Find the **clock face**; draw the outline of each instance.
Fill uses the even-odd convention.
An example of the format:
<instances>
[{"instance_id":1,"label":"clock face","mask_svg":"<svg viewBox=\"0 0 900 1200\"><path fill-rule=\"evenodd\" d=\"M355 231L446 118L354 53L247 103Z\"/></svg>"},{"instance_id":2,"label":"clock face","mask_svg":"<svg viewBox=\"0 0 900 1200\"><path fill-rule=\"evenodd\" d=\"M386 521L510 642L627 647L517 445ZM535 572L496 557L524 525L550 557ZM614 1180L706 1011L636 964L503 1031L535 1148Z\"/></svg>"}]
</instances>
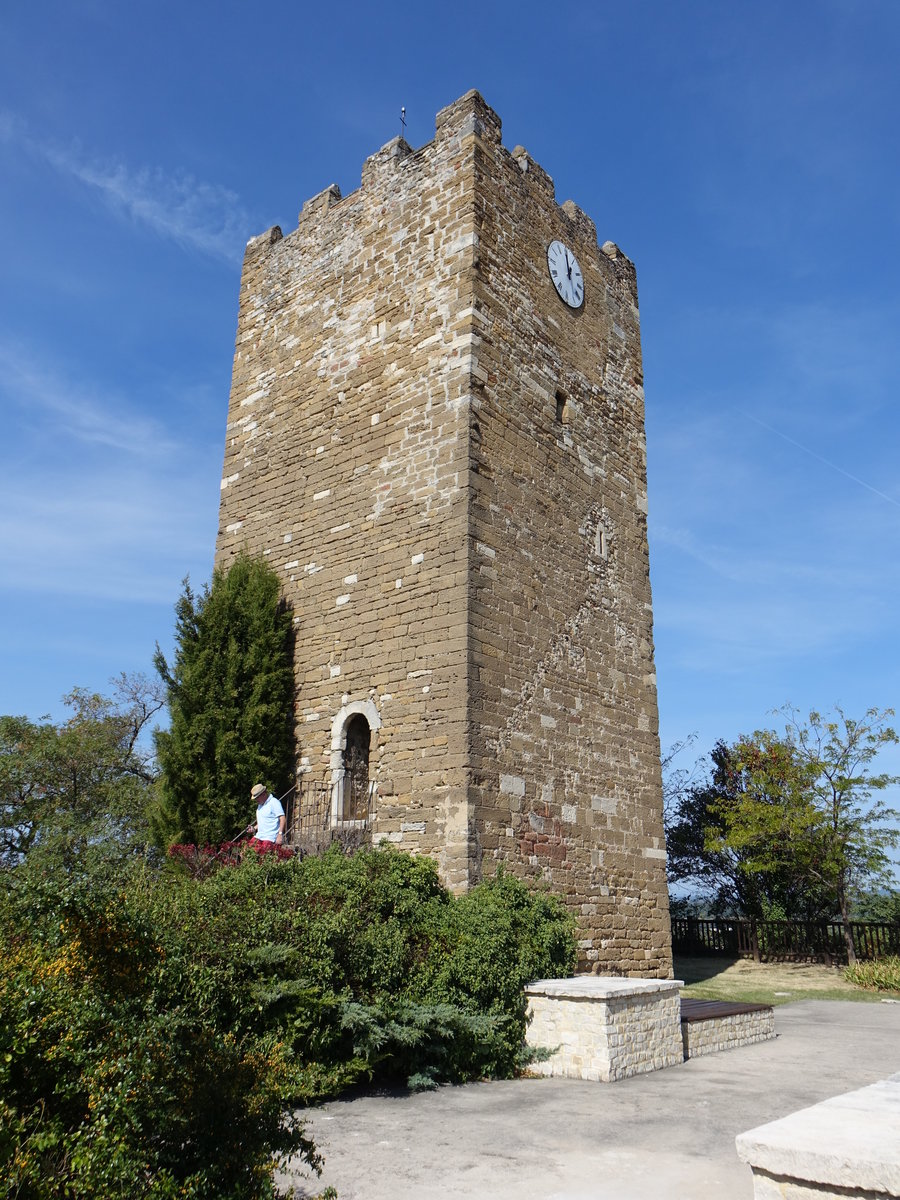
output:
<instances>
[{"instance_id":1,"label":"clock face","mask_svg":"<svg viewBox=\"0 0 900 1200\"><path fill-rule=\"evenodd\" d=\"M560 241L554 240L548 248L547 257L550 276L559 295L568 306L574 309L581 307L584 299L584 281L578 261L572 251Z\"/></svg>"}]
</instances>

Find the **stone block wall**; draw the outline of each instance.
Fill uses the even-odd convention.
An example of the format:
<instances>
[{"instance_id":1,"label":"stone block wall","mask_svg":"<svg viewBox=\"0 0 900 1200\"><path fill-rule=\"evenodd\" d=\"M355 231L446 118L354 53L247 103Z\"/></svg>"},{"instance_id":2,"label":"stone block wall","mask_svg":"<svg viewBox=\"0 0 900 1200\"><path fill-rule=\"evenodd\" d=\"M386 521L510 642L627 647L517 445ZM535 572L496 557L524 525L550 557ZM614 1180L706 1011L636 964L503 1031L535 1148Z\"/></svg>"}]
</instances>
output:
<instances>
[{"instance_id":1,"label":"stone block wall","mask_svg":"<svg viewBox=\"0 0 900 1200\"><path fill-rule=\"evenodd\" d=\"M671 969L646 524L646 473L639 324L634 266L611 242L599 247L594 225L574 204L557 205L551 178L522 150L502 147L500 120L479 95L472 91L437 115L435 140L416 151L397 138L366 161L360 189L343 198L334 185L304 204L295 232L272 230L249 243L244 264L223 476L217 563L224 566L241 547L266 556L279 572L296 621L298 771L317 781L333 776L346 721L364 714L372 731L370 775L379 784L373 835L436 857L448 885L462 890L500 865L563 894L579 919L582 960L595 970L668 977ZM547 270L546 247L556 237L576 251L585 277L585 305L573 311L558 298Z\"/></svg>"},{"instance_id":2,"label":"stone block wall","mask_svg":"<svg viewBox=\"0 0 900 1200\"><path fill-rule=\"evenodd\" d=\"M571 202L558 206L551 178L521 147L508 153L488 123L476 152L478 260L473 392L470 696L477 718L472 727L472 807L486 871L500 860L527 878L542 878L570 900L580 920L582 960L595 970L670 975L669 931L646 519L647 501L641 350L635 267L610 241L599 247L594 223ZM584 274L585 304L574 312L557 297L547 268L546 247L556 238L574 250Z\"/></svg>"},{"instance_id":3,"label":"stone block wall","mask_svg":"<svg viewBox=\"0 0 900 1200\"><path fill-rule=\"evenodd\" d=\"M762 1008L756 1011L682 1023L684 1054L685 1059L694 1058L771 1039L776 1036L773 1008Z\"/></svg>"},{"instance_id":4,"label":"stone block wall","mask_svg":"<svg viewBox=\"0 0 900 1200\"><path fill-rule=\"evenodd\" d=\"M303 205L297 230L283 238L278 228L249 243L244 263L223 477L217 563L224 564L243 546L266 556L279 573L296 622L298 772L316 780L330 777L337 715L362 710L372 728L371 775L379 784L376 834L437 857L447 883L459 889L470 881L466 659L468 639L468 471L470 376L466 355L473 272L472 153L456 124L449 121L434 142L415 153L399 138L366 161L361 188L344 199L334 185Z\"/></svg>"},{"instance_id":5,"label":"stone block wall","mask_svg":"<svg viewBox=\"0 0 900 1200\"><path fill-rule=\"evenodd\" d=\"M554 1051L551 1056L530 1066L533 1073L608 1082L676 1065L684 1061L680 1030L679 984L674 981L640 981L593 976L562 980L540 981L526 988L530 1019L526 1037L530 1046Z\"/></svg>"}]
</instances>

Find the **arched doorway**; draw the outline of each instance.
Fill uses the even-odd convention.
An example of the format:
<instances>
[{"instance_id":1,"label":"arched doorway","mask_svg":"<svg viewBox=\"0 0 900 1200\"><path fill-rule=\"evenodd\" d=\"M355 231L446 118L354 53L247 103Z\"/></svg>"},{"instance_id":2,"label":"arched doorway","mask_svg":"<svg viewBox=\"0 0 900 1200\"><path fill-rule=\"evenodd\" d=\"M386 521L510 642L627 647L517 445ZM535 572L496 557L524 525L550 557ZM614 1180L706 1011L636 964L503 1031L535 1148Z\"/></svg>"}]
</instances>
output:
<instances>
[{"instance_id":1,"label":"arched doorway","mask_svg":"<svg viewBox=\"0 0 900 1200\"><path fill-rule=\"evenodd\" d=\"M344 749L344 762L342 820L364 820L368 817L369 801L369 759L371 739L371 731L368 722L363 714L355 714L348 723L346 730L346 743Z\"/></svg>"}]
</instances>

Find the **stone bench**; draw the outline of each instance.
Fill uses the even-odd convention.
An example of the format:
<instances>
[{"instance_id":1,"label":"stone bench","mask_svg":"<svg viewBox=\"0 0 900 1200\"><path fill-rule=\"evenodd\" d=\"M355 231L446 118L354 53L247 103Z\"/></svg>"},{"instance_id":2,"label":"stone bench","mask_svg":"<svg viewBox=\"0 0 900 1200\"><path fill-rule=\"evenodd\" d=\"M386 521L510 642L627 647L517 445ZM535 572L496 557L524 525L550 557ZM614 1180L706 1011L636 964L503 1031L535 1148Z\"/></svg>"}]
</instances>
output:
<instances>
[{"instance_id":1,"label":"stone bench","mask_svg":"<svg viewBox=\"0 0 900 1200\"><path fill-rule=\"evenodd\" d=\"M739 1157L750 1165L753 1175L755 1200L836 1200L851 1197L861 1200L882 1200L886 1197L900 1197L900 1073L873 1085L838 1096L739 1135L735 1140Z\"/></svg>"},{"instance_id":2,"label":"stone bench","mask_svg":"<svg viewBox=\"0 0 900 1200\"><path fill-rule=\"evenodd\" d=\"M698 1000L683 998L681 1002L681 1025L685 1060L770 1039L776 1037L773 1006L762 1004Z\"/></svg>"},{"instance_id":3,"label":"stone bench","mask_svg":"<svg viewBox=\"0 0 900 1200\"><path fill-rule=\"evenodd\" d=\"M531 1018L526 1037L530 1046L554 1051L546 1060L531 1065L533 1073L607 1082L683 1063L679 991L681 983L675 980L635 979L586 975L567 979L542 980L525 987Z\"/></svg>"}]
</instances>

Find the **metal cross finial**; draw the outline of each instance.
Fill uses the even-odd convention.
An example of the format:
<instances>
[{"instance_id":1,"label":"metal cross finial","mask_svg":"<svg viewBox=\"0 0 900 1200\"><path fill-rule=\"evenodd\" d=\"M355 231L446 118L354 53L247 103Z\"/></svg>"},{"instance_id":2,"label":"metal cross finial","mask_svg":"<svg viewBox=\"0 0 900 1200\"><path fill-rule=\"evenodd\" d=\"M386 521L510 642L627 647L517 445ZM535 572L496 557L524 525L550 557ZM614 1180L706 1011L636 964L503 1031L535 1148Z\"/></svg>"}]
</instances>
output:
<instances>
[{"instance_id":1,"label":"metal cross finial","mask_svg":"<svg viewBox=\"0 0 900 1200\"><path fill-rule=\"evenodd\" d=\"M406 111L405 106L401 106L401 138L405 139L406 121Z\"/></svg>"}]
</instances>

